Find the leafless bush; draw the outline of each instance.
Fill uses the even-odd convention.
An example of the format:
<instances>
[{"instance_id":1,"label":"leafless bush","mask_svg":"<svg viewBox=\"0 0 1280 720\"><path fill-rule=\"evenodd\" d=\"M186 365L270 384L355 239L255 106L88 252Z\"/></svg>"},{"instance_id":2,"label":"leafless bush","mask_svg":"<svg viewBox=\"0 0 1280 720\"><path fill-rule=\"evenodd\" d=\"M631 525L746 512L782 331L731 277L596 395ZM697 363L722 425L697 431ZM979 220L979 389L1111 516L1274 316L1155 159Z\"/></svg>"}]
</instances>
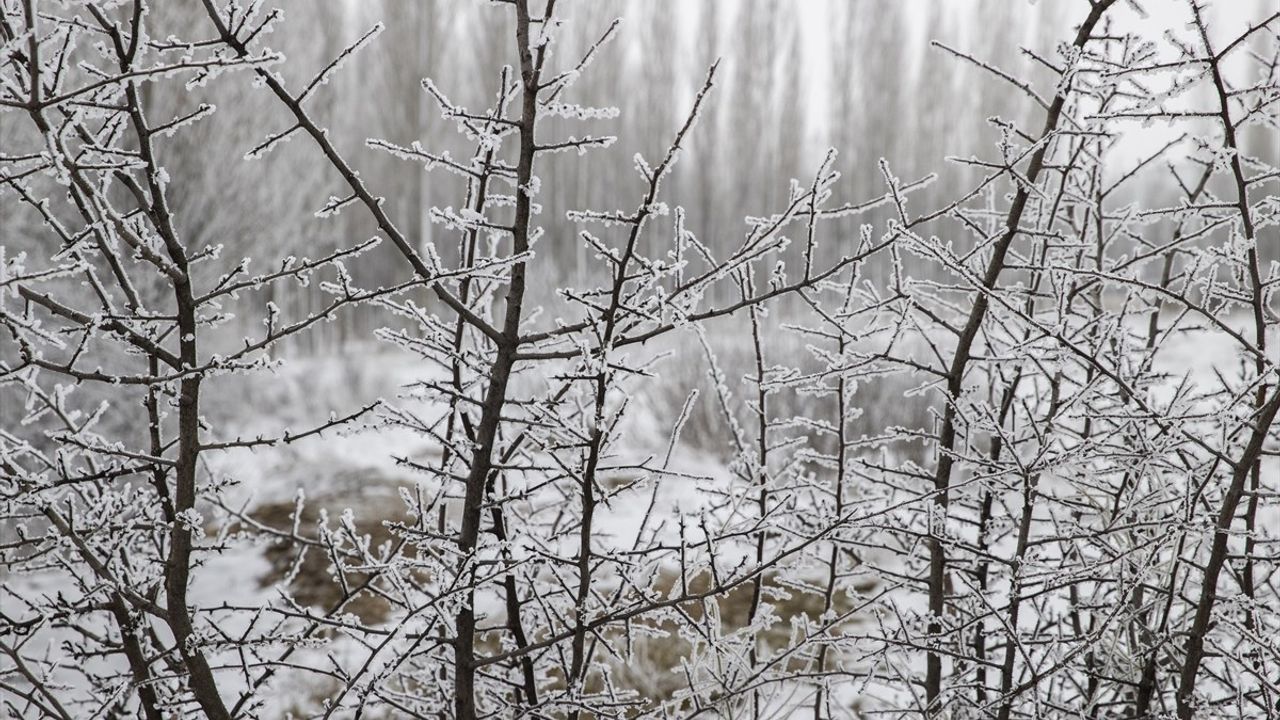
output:
<instances>
[{"instance_id":1,"label":"leafless bush","mask_svg":"<svg viewBox=\"0 0 1280 720\"><path fill-rule=\"evenodd\" d=\"M40 228L40 246L13 255L0 244L1 507L3 512L0 698L18 717L255 717L287 710L319 717L910 716L1270 716L1280 696L1273 526L1280 389L1275 350L1280 267L1259 261L1259 243L1277 240L1276 158L1249 154L1246 132L1275 140L1280 84L1279 12L1233 37L1219 38L1197 3L1159 45L1119 31L1111 17L1135 4L1091 0L1053 57L1030 54L1057 81L1040 87L960 49L937 47L1042 112L1035 128L994 117L995 153L956 160L984 177L949 200L917 207L933 176L904 181L881 159L879 196L842 202L834 149L804 178L790 181L780 199L734 238L699 239L669 182L717 82L713 63L660 154L635 157L631 189L608 207L546 207L538 169L552 157L606 153L615 139L593 133L617 112L576 103L576 83L610 58L617 22L572 59L553 52L564 3L503 0L485 6L509 37L515 65L492 68L488 105L464 108L428 78L422 91L470 148L469 157L373 137L366 145L458 185L458 205L428 209L433 232L409 232L312 112L329 79L380 33L374 26L324 65L284 74L268 40L278 11L207 0L184 38L150 34L147 3L0 1L0 117L23 126L0 156L0 187ZM296 136L316 176L333 183L317 214L372 222L378 237L301 259L228 260L173 212L169 198L187 190L165 170L167 137L217 119L204 105L153 118L148 86L254 83L277 111L248 156L267 157ZM376 338L414 358L419 370L395 400L334 407L382 385L358 371L301 404L319 416L305 428L238 437L219 428L227 398L283 399L297 390L253 389L284 343L353 308L387 318ZM314 450L341 428L426 443L392 452L399 475L359 477L347 491L246 504L218 456ZM552 213L573 224L593 271L560 288L539 243ZM193 583L248 546L268 565L260 587L199 591ZM379 239L395 250L400 281L363 288L350 270ZM1118 159L1143 123L1172 124L1186 133L1136 161ZM1228 345L1232 362L1190 373L1183 338ZM277 286L318 281L323 299L281 309L271 300ZM1181 195L1177 205L1151 208L1122 198L1139 180ZM230 339L230 315L252 318L250 338ZM832 229L865 222L854 238Z\"/></svg>"}]
</instances>

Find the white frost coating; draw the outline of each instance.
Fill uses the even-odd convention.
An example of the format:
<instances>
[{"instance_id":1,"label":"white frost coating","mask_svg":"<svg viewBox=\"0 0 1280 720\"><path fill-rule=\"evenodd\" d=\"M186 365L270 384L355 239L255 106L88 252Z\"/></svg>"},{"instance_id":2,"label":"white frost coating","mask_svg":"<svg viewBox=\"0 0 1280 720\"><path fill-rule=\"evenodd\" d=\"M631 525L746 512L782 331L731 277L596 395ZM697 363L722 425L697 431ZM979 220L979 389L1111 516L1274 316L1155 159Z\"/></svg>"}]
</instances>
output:
<instances>
[{"instance_id":1,"label":"white frost coating","mask_svg":"<svg viewBox=\"0 0 1280 720\"><path fill-rule=\"evenodd\" d=\"M539 113L544 116L557 117L582 120L601 120L618 118L620 111L617 107L590 107L569 103L551 102L539 105Z\"/></svg>"},{"instance_id":2,"label":"white frost coating","mask_svg":"<svg viewBox=\"0 0 1280 720\"><path fill-rule=\"evenodd\" d=\"M1047 36L1071 40L1086 9L1042 9L1023 63L977 62L993 78L967 107L934 81L946 68L895 66L911 12L868 29L842 4L821 20L850 41L822 72L809 74L813 39L767 2L729 19L728 51L757 36L769 62L739 65L719 96L698 84L692 118L666 118L691 95L686 75L659 89L641 84L689 64L683 55L643 68L657 45L703 37L701 8L601 54L590 1L554 3L563 27L530 17L531 47L512 48L511 2L428 17L362 58L360 78L330 82L378 28L328 58L284 58L262 48L274 14L264 3L216 4L216 17L244 46L223 41L210 17L162 41L143 12L136 58L115 57L133 31L132 3L39 3L38 32L27 36L24 3L0 4L14 39L0 45L0 215L0 291L0 616L0 675L20 684L3 699L16 714L144 716L219 702L234 716L434 716L455 708L458 677L473 669L476 715L840 717L926 711L929 694L955 717L1027 717L1101 706L1134 716L1233 706L1237 715L1266 714L1270 638L1280 630L1274 575L1276 438L1270 409L1277 319L1265 310L1280 266L1269 254L1277 207L1274 163L1255 146L1275 132L1272 33L1263 27L1232 47L1230 26L1131 30L1123 2L1093 32L1105 34L1050 60ZM260 158L304 127L323 127L319 86L343 113L353 93L372 102L354 117L389 121L363 148L345 120L272 162L224 170L229 138L251 137ZM447 120L413 127L411 43L443 41L441 86L485 106L470 111L423 84ZM808 153L812 121L828 102L847 110L836 136L886 148L886 159ZM526 53L540 67L536 127L519 128L525 78L461 41L492 29L509 62ZM823 98L823 76L877 71L915 85L885 96ZM630 108L623 158L573 156L612 143L573 126L617 119L611 100ZM211 125L203 96L237 98L249 74L281 82ZM917 166L945 130L962 173L897 175ZM568 87L595 59L641 85ZM1043 138L1040 102L1062 68L1066 101ZM29 43L37 43L43 107L29 108ZM1170 147L1133 148L1144 121L1170 131ZM1191 694L1176 687L1199 637L1206 648ZM130 88L145 88L152 145L130 111ZM514 208L529 203L528 247L514 252ZM519 142L536 141L533 179L518 182ZM217 692L198 697L196 656L206 660ZM720 104L715 123L686 133L705 101ZM191 636L173 638L184 589ZM337 49L362 29L335 22ZM1228 98L1217 97L1212 69L1226 70ZM1222 102L1243 146L1221 131ZM98 27L97 9L123 34Z\"/></svg>"}]
</instances>

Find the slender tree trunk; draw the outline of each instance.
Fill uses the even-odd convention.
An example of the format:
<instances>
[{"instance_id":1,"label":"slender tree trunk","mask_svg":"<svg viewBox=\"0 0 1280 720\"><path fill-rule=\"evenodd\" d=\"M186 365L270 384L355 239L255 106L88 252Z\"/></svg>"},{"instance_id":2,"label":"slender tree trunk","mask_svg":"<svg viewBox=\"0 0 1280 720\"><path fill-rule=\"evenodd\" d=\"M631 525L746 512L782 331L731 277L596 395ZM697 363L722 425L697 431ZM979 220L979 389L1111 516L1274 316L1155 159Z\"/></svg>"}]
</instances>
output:
<instances>
[{"instance_id":1,"label":"slender tree trunk","mask_svg":"<svg viewBox=\"0 0 1280 720\"><path fill-rule=\"evenodd\" d=\"M509 382L519 344L519 335L526 284L526 263L521 262L512 267L504 312L504 321L489 379L476 432L476 444L467 478L459 543L462 571L474 578L474 556L478 542L487 481L493 466L493 457ZM541 63L541 56L536 62L530 42L530 18L527 0L515 0L517 17L516 36L522 86L516 201L512 230L514 255L527 252L531 226L531 183L536 147L535 132ZM474 579L464 579L467 587L463 604L455 619L454 655L455 689L455 715L458 720L473 720L477 717L474 646L476 629Z\"/></svg>"},{"instance_id":2,"label":"slender tree trunk","mask_svg":"<svg viewBox=\"0 0 1280 720\"><path fill-rule=\"evenodd\" d=\"M1191 702L1204 652L1205 636L1210 630L1213 609L1217 598L1217 581L1227 558L1231 527L1248 481L1255 491L1260 483L1261 454L1280 405L1280 387L1267 399L1268 385L1264 380L1266 372L1266 343L1265 294L1258 263L1257 243L1235 129L1230 113L1229 92L1221 73L1221 57L1215 55L1198 5L1193 2L1192 7L1205 51L1212 57L1209 68L1218 101L1224 148L1230 151L1230 165L1235 185L1236 203L1247 244L1247 268L1255 337L1254 371L1257 384L1254 397L1253 432L1236 465L1216 521L1210 556L1205 566L1194 620L1189 632L1185 657L1176 698L1179 718L1190 719L1195 714ZM1252 559L1246 551L1242 589L1249 598L1254 597ZM1257 507L1257 494L1253 493L1246 509L1246 529L1253 530ZM1246 618L1246 627L1252 627L1252 614ZM1252 547L1246 540L1246 550Z\"/></svg>"},{"instance_id":3,"label":"slender tree trunk","mask_svg":"<svg viewBox=\"0 0 1280 720\"><path fill-rule=\"evenodd\" d=\"M963 391L965 374L972 356L973 346L985 321L989 304L988 293L995 289L1005 265L1006 256L1018 231L1030 194L1029 187L1019 186L1006 219L1006 230L993 246L982 284L960 336L947 376L947 402L938 439L938 456L934 479L934 511L929 516L944 527L930 527L929 614L928 634L930 644L941 641L943 616L946 608L947 562L944 544L939 535L945 532L945 519L948 513L950 486L956 440L957 405ZM1028 184L1035 185L1043 169L1052 135L1057 129L1066 100L1068 89L1064 88L1052 100L1040 138L1040 145L1032 155L1025 177ZM928 714L935 715L942 713L942 655L931 648L927 653L925 688ZM1115 0L1100 0L1094 3L1089 14L1078 30L1073 45L1081 49L1090 38L1096 26Z\"/></svg>"}]
</instances>

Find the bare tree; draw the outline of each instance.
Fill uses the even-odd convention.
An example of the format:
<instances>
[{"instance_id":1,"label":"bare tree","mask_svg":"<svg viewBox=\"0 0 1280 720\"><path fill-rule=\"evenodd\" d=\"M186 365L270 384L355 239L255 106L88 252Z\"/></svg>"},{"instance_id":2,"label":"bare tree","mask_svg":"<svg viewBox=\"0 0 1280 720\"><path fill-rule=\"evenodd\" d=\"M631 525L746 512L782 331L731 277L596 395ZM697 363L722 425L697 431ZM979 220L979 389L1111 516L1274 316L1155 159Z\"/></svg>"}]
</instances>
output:
<instances>
[{"instance_id":1,"label":"bare tree","mask_svg":"<svg viewBox=\"0 0 1280 720\"><path fill-rule=\"evenodd\" d=\"M676 85L677 60L638 71L618 39L628 32L596 4L500 0L448 19L425 7L389 32L353 10L310 51L286 57L272 45L278 10L209 0L181 12L125 3L0 0L0 190L22 239L0 243L0 519L1 523L0 698L19 717L627 717L812 715L818 717L1271 716L1280 691L1270 475L1280 451L1276 294L1280 268L1261 251L1276 229L1276 159L1249 149L1280 131L1280 13L1224 38L1199 3L1157 43L1122 28L1137 3L1089 0L1053 56L1027 48L1021 72L986 56L996 50L935 43L929 56L977 72L1011 115L985 118L990 151L951 159L966 186L895 174L905 135L854 181L857 197L842 201L836 149L800 173L801 142L761 141L757 172L728 178L717 164L752 139L800 126L802 25L781 8L709 6L685 17L667 4L642 45L650 53L690 18L777 51L765 62L733 57L728 74L713 60L675 107L651 108L645 93L597 106L603 90L636 72L650 85ZM344 404L307 381L324 412L303 430L241 435L217 421L219 396L246 392L306 332L357 308L363 318L341 334L370 335L413 361L414 380L395 399ZM262 465L280 444L314 452L316 437L343 429L422 442L395 448L397 507L340 508L302 492L277 518L259 512L215 461L233 452ZM939 130L938 115L902 120L914 92L901 87L881 115L849 95L833 103L850 122L839 136L860 164L875 142L854 122ZM270 593L202 590L214 564L266 548L288 565ZM225 142L249 159L280 159L259 177L306 173L295 186L219 191ZM355 147L351 124L331 132L345 92L373 86L375 129ZM859 14L846 7L837 31L852 56L894 73ZM485 32L465 63L436 47L436 37ZM1178 128L1168 142L1134 151L1135 135L1151 122ZM324 600L305 597L294 583L318 559ZM723 75L732 76L728 108L701 129ZM396 92L420 69L450 68L403 100ZM602 127L636 132L629 166L612 159L620 143ZM735 232L720 214L742 202L762 207ZM382 42L411 60L386 67L365 52ZM317 227L318 259L288 256ZM591 25L590 41L558 42L575 23ZM209 100L245 101L226 121ZM714 449L697 456L683 439L693 431ZM308 697L287 707L279 689L304 688ZM429 113L458 134L442 140Z\"/></svg>"}]
</instances>

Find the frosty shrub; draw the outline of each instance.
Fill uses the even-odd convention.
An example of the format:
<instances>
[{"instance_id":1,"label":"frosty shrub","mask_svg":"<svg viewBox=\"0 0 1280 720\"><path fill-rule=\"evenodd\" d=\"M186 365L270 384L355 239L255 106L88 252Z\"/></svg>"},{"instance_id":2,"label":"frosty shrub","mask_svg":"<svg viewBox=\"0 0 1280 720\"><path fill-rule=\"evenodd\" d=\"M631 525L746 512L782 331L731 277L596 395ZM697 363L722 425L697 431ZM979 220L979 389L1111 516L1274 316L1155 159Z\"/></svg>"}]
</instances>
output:
<instances>
[{"instance_id":1,"label":"frosty shrub","mask_svg":"<svg viewBox=\"0 0 1280 720\"><path fill-rule=\"evenodd\" d=\"M606 23L581 54L557 54L557 36L587 2L499 0L477 4L509 48L465 93L488 101L464 107L461 90L421 80L422 97L384 102L428 103L459 135L449 149L375 136L353 150L329 133L317 100L384 28L343 28L345 48L313 68L271 46L282 13L261 3L191 2L180 11L140 0L0 0L0 200L7 223L0 240L0 707L15 717L451 717L1272 717L1280 700L1280 602L1276 580L1280 265L1260 261L1259 248L1277 242L1280 12L1224 37L1198 2L1181 3L1189 21L1151 39L1125 31L1114 15L1142 13L1138 2L1081 0L1052 55L1024 49L1039 74L1026 79L966 50L935 43L929 62L957 62L1035 111L1032 125L993 116L990 152L951 160L974 181L936 203L937 176L899 178L890 161L860 158L883 182L873 197L844 198L833 148L801 178L752 178L785 190L732 237L699 237L673 170L693 161L700 117L716 101L717 63L684 98L667 146L636 154L608 207L550 204L539 167L611 153L620 111L582 102L579 81L618 59L627 31ZM237 149L252 166L285 157L299 184L223 191L199 173L166 171L174 137L189 168L207 151L188 134L221 120L213 100L248 86L268 110L250 115L257 141ZM291 339L355 310L382 320L370 336L412 363L394 399L370 398L391 352L348 374L300 371L285 389L268 384ZM385 462L346 488L255 505L237 468L277 473L280 448L323 458L339 434ZM356 165L376 153L455 189L453 206L397 208ZM345 241L308 259L287 252L306 233L239 203L305 202ZM234 428L227 405L298 397L306 427ZM206 206L267 224L250 243L175 210ZM590 269L567 284L548 243L574 243ZM246 561L271 565L265 586L227 586L221 573ZM372 257L395 268L396 282L360 282ZM1142 143L1152 125L1173 129L1166 144ZM577 236L545 238L550 217Z\"/></svg>"}]
</instances>

